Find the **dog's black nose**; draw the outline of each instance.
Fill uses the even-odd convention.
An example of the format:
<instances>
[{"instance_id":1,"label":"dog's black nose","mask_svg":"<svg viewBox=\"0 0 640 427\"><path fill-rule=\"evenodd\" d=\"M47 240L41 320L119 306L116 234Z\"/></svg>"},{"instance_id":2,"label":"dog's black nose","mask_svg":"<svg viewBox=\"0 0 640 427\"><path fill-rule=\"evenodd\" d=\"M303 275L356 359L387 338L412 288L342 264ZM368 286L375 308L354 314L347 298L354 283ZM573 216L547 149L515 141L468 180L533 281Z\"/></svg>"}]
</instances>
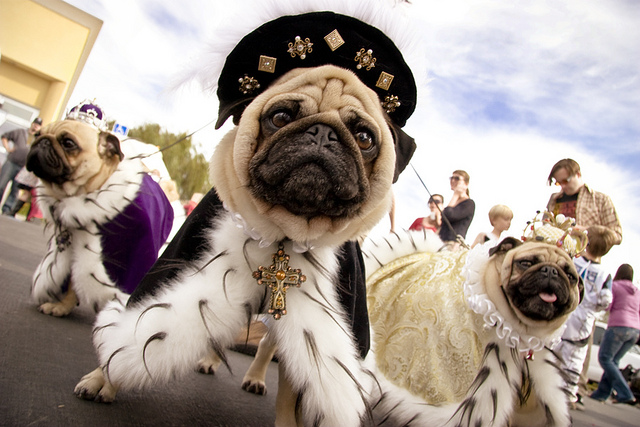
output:
<instances>
[{"instance_id":1,"label":"dog's black nose","mask_svg":"<svg viewBox=\"0 0 640 427\"><path fill-rule=\"evenodd\" d=\"M557 277L559 275L558 271L555 267L547 265L548 266L543 266L540 270L540 272L547 276L553 277Z\"/></svg>"},{"instance_id":2,"label":"dog's black nose","mask_svg":"<svg viewBox=\"0 0 640 427\"><path fill-rule=\"evenodd\" d=\"M317 144L320 148L325 148L335 144L335 143L339 142L338 136L334 129L327 125L323 124L314 124L305 132L310 138L310 142L313 144Z\"/></svg>"}]
</instances>

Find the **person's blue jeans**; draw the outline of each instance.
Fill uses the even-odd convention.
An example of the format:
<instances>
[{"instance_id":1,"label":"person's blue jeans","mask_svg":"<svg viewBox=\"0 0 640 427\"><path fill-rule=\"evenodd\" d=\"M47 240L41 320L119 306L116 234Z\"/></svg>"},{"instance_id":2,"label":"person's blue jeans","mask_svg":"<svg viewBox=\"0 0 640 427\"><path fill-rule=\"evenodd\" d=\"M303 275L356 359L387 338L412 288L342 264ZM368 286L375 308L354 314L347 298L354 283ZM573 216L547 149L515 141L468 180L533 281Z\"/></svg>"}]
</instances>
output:
<instances>
[{"instance_id":1,"label":"person's blue jeans","mask_svg":"<svg viewBox=\"0 0 640 427\"><path fill-rule=\"evenodd\" d=\"M8 183L13 180L22 168L23 167L8 160L3 165L0 174L0 199L1 199ZM18 188L14 181L12 188L2 208L2 213L6 213L10 212L16 200L18 192Z\"/></svg>"},{"instance_id":2,"label":"person's blue jeans","mask_svg":"<svg viewBox=\"0 0 640 427\"><path fill-rule=\"evenodd\" d=\"M598 360L604 371L603 375L596 390L590 395L593 399L605 401L614 389L616 393L616 399L623 402L633 400L634 396L627 383L620 371L619 366L620 360L626 353L637 341L640 335L640 330L628 327L608 327L605 331L600 347L598 355Z\"/></svg>"}]
</instances>

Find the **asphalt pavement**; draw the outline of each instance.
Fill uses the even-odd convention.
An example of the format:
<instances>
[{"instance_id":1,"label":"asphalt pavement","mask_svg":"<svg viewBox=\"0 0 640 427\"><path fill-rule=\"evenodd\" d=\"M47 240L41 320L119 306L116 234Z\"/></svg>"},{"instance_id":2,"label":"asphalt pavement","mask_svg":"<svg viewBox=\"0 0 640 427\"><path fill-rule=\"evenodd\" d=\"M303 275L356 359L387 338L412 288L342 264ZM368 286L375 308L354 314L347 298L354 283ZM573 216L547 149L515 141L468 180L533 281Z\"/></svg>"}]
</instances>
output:
<instances>
[{"instance_id":1,"label":"asphalt pavement","mask_svg":"<svg viewBox=\"0 0 640 427\"><path fill-rule=\"evenodd\" d=\"M168 384L137 392L120 392L114 404L100 404L79 399L73 393L74 386L82 376L95 368L97 363L91 340L91 330L95 314L77 309L67 318L55 318L39 313L29 297L31 277L45 250L45 239L42 223L28 223L0 216L0 288L3 296L0 300L0 426L82 426L158 426L273 426L278 367L272 362L267 375L267 396L251 395L240 388L242 378L252 359L249 355L233 351L228 352L232 373L221 367L214 376L194 373ZM600 403L586 398L584 411L572 411L575 427L622 427L640 426L640 407L607 403Z\"/></svg>"}]
</instances>

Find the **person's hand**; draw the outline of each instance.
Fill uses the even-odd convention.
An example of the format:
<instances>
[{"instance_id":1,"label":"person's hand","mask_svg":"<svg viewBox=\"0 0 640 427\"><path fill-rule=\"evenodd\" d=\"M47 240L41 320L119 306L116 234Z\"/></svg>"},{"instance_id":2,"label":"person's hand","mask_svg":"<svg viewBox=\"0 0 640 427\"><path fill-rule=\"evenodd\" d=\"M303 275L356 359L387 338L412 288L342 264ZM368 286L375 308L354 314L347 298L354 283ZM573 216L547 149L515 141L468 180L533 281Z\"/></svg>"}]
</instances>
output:
<instances>
[{"instance_id":1,"label":"person's hand","mask_svg":"<svg viewBox=\"0 0 640 427\"><path fill-rule=\"evenodd\" d=\"M454 189L454 195L456 195L459 197L466 197L468 185L461 179L459 180L458 180L457 184Z\"/></svg>"}]
</instances>

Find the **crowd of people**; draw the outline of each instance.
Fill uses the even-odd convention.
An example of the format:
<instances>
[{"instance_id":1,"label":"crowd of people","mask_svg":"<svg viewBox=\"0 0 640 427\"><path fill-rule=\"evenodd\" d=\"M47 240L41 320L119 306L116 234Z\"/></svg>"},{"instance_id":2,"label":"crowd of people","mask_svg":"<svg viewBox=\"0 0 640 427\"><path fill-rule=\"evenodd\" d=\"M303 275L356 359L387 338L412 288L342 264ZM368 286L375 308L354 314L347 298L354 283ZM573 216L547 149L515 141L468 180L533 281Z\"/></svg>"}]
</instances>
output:
<instances>
[{"instance_id":1,"label":"crowd of people","mask_svg":"<svg viewBox=\"0 0 640 427\"><path fill-rule=\"evenodd\" d=\"M621 359L628 350L640 340L640 291L633 283L633 268L627 264L621 265L613 278L602 266L602 259L614 245L619 245L622 240L622 228L614 205L609 196L594 190L585 183L578 163L572 159L562 159L553 166L548 177L548 184L560 187L560 191L552 194L545 209L555 216L560 214L575 219L574 231L587 231L589 243L584 253L573 259L584 285L584 296L580 305L567 321L567 327L560 342L553 350L559 354L568 379L566 384L572 409L582 409L584 395L599 401L607 400L614 392L613 403L636 404L636 399L618 366ZM465 170L455 170L450 178L451 196L445 208L443 195L434 194L428 199L429 215L416 219L409 229L417 231L430 230L438 234L447 248L455 250L465 245L466 235L475 213L475 203L470 197L469 186L470 176ZM596 319L603 315L608 312L608 325L598 353L598 360L604 371L597 390L589 394L587 375ZM470 248L482 244L495 244L510 227L513 213L507 205L498 204L489 210L489 221L493 229L489 232L478 233Z\"/></svg>"}]
</instances>

